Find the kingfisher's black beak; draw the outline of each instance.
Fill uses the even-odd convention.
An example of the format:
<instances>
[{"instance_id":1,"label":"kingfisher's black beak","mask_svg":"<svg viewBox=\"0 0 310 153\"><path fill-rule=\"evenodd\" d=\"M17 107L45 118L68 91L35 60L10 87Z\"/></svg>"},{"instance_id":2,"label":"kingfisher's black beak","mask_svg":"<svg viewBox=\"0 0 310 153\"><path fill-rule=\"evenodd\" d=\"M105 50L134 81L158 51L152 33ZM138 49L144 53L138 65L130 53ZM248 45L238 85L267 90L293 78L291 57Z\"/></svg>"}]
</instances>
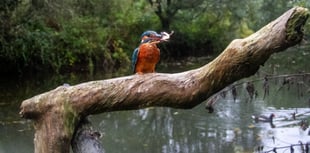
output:
<instances>
[{"instance_id":1,"label":"kingfisher's black beak","mask_svg":"<svg viewBox=\"0 0 310 153\"><path fill-rule=\"evenodd\" d=\"M150 38L153 40L157 41L158 40L162 40L160 39L164 36L163 35L156 33L154 33L150 35Z\"/></svg>"},{"instance_id":2,"label":"kingfisher's black beak","mask_svg":"<svg viewBox=\"0 0 310 153\"><path fill-rule=\"evenodd\" d=\"M153 34L149 37L153 40L158 41L167 41L171 38L169 37L175 32L173 31L170 32L172 33L162 32L160 34L156 33Z\"/></svg>"},{"instance_id":3,"label":"kingfisher's black beak","mask_svg":"<svg viewBox=\"0 0 310 153\"><path fill-rule=\"evenodd\" d=\"M163 41L167 41L171 38L170 37L173 33L173 31L170 33L165 32L161 32L160 34L154 31L148 31L144 32L141 36L141 43L152 42L157 41L161 42Z\"/></svg>"}]
</instances>

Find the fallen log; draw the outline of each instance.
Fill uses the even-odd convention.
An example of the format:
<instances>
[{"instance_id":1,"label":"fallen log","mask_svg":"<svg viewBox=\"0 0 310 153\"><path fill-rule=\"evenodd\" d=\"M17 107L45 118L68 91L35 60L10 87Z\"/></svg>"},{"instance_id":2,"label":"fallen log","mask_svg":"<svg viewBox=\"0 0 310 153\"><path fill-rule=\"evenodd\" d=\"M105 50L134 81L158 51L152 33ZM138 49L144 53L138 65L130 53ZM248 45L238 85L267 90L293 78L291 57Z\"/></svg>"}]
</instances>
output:
<instances>
[{"instance_id":1,"label":"fallen log","mask_svg":"<svg viewBox=\"0 0 310 153\"><path fill-rule=\"evenodd\" d=\"M73 86L61 86L55 89L22 101L20 115L24 118L34 120L35 136L34 141L36 153L64 153L69 152L72 137L80 120L91 114L122 110L128 110L139 109L154 106L160 106L187 109L192 108L233 82L252 75L263 65L270 55L284 50L299 43L303 37L303 27L309 15L309 11L301 7L294 7L286 12L281 16L268 24L255 33L243 39L239 39L233 40L223 52L215 59L211 62L197 69L179 73L172 74L152 73L141 75L135 75L105 80L94 81L83 83Z\"/></svg>"}]
</instances>

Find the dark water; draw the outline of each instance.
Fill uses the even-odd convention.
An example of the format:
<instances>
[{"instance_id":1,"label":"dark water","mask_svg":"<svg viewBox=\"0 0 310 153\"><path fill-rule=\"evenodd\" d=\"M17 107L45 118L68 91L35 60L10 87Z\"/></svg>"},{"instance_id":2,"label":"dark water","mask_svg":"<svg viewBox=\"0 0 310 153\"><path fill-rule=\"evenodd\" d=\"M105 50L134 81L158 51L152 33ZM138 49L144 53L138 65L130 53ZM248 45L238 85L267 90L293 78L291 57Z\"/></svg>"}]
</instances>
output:
<instances>
[{"instance_id":1,"label":"dark water","mask_svg":"<svg viewBox=\"0 0 310 153\"><path fill-rule=\"evenodd\" d=\"M265 89L262 81L255 81L254 85L257 92L256 98L251 100L246 90L246 81L260 79L269 74L291 74L310 73L310 51L299 47L293 51L289 51L272 56L259 73L252 77L238 82L236 100L234 100L233 95L227 87L226 97L220 96L214 106L215 112L210 114L205 108L205 102L190 110L185 110L166 108L150 108L138 110L113 112L92 116L90 118L95 128L103 133L102 142L107 153L117 153L121 152L132 153L199 153L230 152L243 153L252 152L260 146L264 146L264 151L268 151L276 147L290 146L294 144L310 142L310 137L308 133L309 128L304 131L300 129L299 123L303 120L310 120L310 75L305 75L294 77L281 77L269 80L269 96L264 96ZM0 78L0 153L28 153L33 152L33 137L34 131L31 121L21 119L18 114L21 101L35 95L55 88L67 82L72 85L87 81L116 77L129 74L128 71L119 72L87 74L70 74L65 76L53 75L43 76L37 75L32 78ZM178 72L198 67L207 62L204 57L197 60L164 65L160 65L158 72ZM268 116L271 112L275 114L274 122L275 128L271 127L269 123L254 123L250 116L254 114L264 114ZM289 152L289 148L282 149L278 148L277 152ZM301 150L299 146L294 146L295 153ZM288 84L283 84L284 80L289 80ZM291 118L295 111L296 119Z\"/></svg>"}]
</instances>

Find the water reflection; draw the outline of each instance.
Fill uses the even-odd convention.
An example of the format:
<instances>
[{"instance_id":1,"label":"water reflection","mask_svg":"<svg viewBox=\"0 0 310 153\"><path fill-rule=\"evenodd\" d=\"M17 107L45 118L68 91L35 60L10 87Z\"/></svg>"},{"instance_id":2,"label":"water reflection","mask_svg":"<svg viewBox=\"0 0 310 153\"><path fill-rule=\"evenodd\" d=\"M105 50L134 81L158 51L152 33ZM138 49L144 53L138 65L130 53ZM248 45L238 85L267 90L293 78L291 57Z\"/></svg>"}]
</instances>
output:
<instances>
[{"instance_id":1,"label":"water reflection","mask_svg":"<svg viewBox=\"0 0 310 153\"><path fill-rule=\"evenodd\" d=\"M242 85L236 89L238 94L235 101L230 90L227 92L225 97L219 96L214 108L215 112L211 114L205 109L204 103L190 110L185 110L166 108L148 108L139 110L112 112L91 116L90 118L95 128L104 133L102 140L106 152L111 153L128 152L141 153L150 152L173 153L235 152L252 152L257 148L263 146L263 150L266 151L275 147L285 146L298 143L300 141L304 143L310 141L306 131L299 131L299 124L301 120L309 120L309 91L310 78L304 79L305 85L298 89L297 84L292 84L289 89L285 88L278 90L283 80L270 80L270 94L264 98L264 93L263 82L255 82L254 86L258 93L256 98L249 100L245 85ZM71 74L64 76L43 76L34 78L4 79L0 79L0 153L26 153L33 152L33 128L31 122L20 119L18 114L20 102L25 99L37 94L45 92L65 83L72 85L91 80L98 80L128 74L118 73L102 74L98 72L91 75L77 75ZM267 123L256 123L251 119L251 115L256 114L263 114L267 115L271 113L275 114L274 122L275 128L273 128ZM269 70L279 73L285 65L276 66L276 62L272 61L264 65L266 65L256 77L262 77L266 74L270 74ZM303 62L300 66L305 68L302 70L310 71ZM297 89L304 91L302 95L298 95ZM292 119L292 113L296 113L296 118ZM169 69L160 72L171 72ZM173 66L174 71L183 71L181 70L176 70ZM285 152L282 149L278 152ZM270 65L275 66L270 69ZM283 69L283 71L288 71L288 69ZM295 69L298 65L294 65Z\"/></svg>"},{"instance_id":2,"label":"water reflection","mask_svg":"<svg viewBox=\"0 0 310 153\"><path fill-rule=\"evenodd\" d=\"M220 111L214 114L208 114L206 110L203 109L203 106L199 106L191 110L182 110L166 108L150 108L141 110L126 112L116 112L92 117L93 123L99 123L97 126L100 130L106 133L103 139L103 144L105 144L107 152L162 152L166 153L177 152L230 152L235 149L252 150L254 145L257 143L255 135L255 128L251 129L247 127L251 122L248 116L241 114L241 118L230 114L225 111ZM231 111L236 108L238 104L230 103L232 107ZM223 109L228 105L217 106L217 109Z\"/></svg>"},{"instance_id":3,"label":"water reflection","mask_svg":"<svg viewBox=\"0 0 310 153\"><path fill-rule=\"evenodd\" d=\"M260 124L256 125L262 130L259 132L259 136L262 141L261 146L265 146L264 147L263 151L268 151L272 150L276 148L279 152L290 149L291 145L302 143L302 144L306 144L310 142L309 129L308 124L303 130L300 126L302 122L306 122L310 115L310 108L303 108L287 109L281 108L283 109L277 109L270 107L265 109L264 113L271 113L276 114L274 121L275 128L270 127L268 124ZM300 144L295 147L300 149ZM294 149L298 151L298 149Z\"/></svg>"}]
</instances>

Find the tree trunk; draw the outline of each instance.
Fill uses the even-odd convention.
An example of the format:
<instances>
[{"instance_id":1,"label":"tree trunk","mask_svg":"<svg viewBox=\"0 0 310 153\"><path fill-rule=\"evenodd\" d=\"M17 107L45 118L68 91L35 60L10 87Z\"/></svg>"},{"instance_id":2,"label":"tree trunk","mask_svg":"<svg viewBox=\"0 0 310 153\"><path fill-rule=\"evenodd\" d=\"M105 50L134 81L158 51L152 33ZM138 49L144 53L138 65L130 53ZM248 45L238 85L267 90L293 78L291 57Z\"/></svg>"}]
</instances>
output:
<instances>
[{"instance_id":1,"label":"tree trunk","mask_svg":"<svg viewBox=\"0 0 310 153\"><path fill-rule=\"evenodd\" d=\"M253 75L265 61L269 58L271 54L282 51L291 46L295 45L301 41L303 36L303 27L309 15L308 9L300 7L294 7L255 33L246 38L233 40L225 50L215 59L211 62L197 69L175 74L152 73L141 75L135 75L105 80L93 81L80 84L73 86L61 86L55 89L33 97L22 102L20 116L34 121L35 135L34 143L36 153L62 153L69 152L70 148L70 142L79 121L87 115L120 110L128 110L144 108L152 106L159 106L189 109L199 104L228 85L240 79Z\"/></svg>"},{"instance_id":2,"label":"tree trunk","mask_svg":"<svg viewBox=\"0 0 310 153\"><path fill-rule=\"evenodd\" d=\"M91 123L89 122L87 118L83 118L85 119L82 119L77 127L75 134L73 135L73 139L71 143L73 151L73 153L103 153L105 152L99 139L101 135L99 132L93 130L92 127Z\"/></svg>"}]
</instances>

